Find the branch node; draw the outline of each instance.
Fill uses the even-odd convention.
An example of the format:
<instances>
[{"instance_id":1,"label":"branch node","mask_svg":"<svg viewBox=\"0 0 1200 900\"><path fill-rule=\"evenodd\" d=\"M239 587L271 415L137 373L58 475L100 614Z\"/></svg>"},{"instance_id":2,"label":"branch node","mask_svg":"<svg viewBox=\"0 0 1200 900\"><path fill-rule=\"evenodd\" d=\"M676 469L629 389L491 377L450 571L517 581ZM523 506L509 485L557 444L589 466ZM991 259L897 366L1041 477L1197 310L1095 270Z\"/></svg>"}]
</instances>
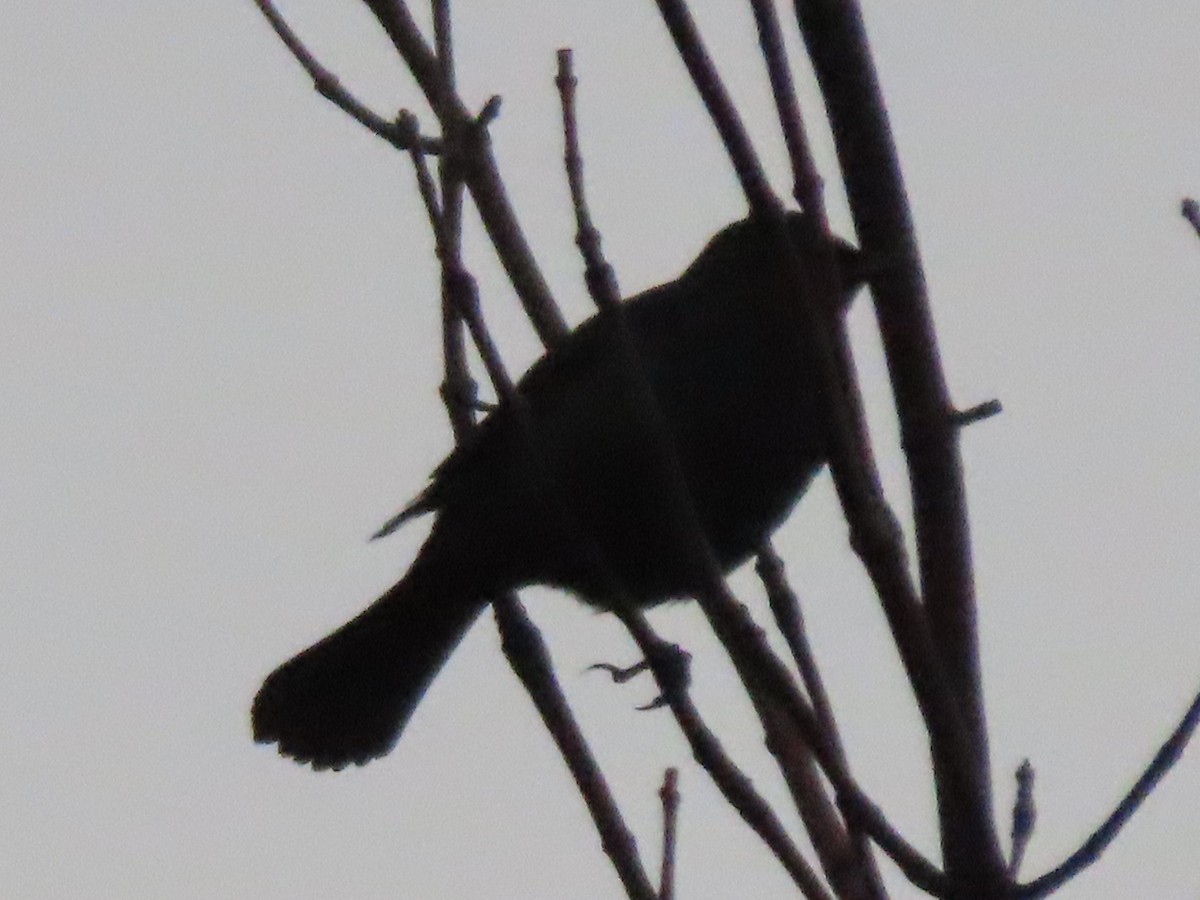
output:
<instances>
[{"instance_id":1,"label":"branch node","mask_svg":"<svg viewBox=\"0 0 1200 900\"><path fill-rule=\"evenodd\" d=\"M405 107L398 111L394 120L395 134L395 142L411 148L416 148L420 146L419 121L415 113Z\"/></svg>"},{"instance_id":2,"label":"branch node","mask_svg":"<svg viewBox=\"0 0 1200 900\"><path fill-rule=\"evenodd\" d=\"M317 93L327 99L334 100L338 94L342 93L343 89L340 80L333 74L325 70L319 70L313 74L313 86Z\"/></svg>"}]
</instances>

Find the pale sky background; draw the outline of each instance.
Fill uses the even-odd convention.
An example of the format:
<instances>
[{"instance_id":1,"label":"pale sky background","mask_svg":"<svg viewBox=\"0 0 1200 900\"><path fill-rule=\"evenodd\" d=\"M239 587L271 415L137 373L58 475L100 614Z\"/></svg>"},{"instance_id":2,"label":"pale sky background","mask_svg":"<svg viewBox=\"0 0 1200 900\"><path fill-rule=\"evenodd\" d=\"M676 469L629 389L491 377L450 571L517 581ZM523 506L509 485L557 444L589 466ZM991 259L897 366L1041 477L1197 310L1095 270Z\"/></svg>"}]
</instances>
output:
<instances>
[{"instance_id":1,"label":"pale sky background","mask_svg":"<svg viewBox=\"0 0 1200 900\"><path fill-rule=\"evenodd\" d=\"M440 405L436 268L408 162L317 96L249 2L126 3L9 4L0 31L0 684L0 894L18 898L615 898L620 889L561 761L502 657L487 615L452 659L394 753L360 771L315 775L250 742L247 705L268 670L363 607L406 568L427 524L370 546L363 539L415 492L451 443ZM1200 417L1200 242L1176 212L1181 196L1200 193L1200 6L1193 1L1009 3L866 2L866 16L915 211L949 383L961 407L999 396L1005 414L968 430L963 442L979 581L981 633L997 801L1006 835L1014 768L1027 755L1037 768L1038 825L1023 874L1034 877L1070 852L1136 776L1200 684ZM537 3L460 3L456 19L463 94L473 106L503 94L493 140L518 212L551 284L573 322L587 315L562 172L553 51L575 47L583 144L592 208L627 294L676 275L715 229L745 213L730 170L649 0ZM660 780L665 766L681 766L680 898L792 897L789 882L694 765L668 714L632 711L654 693L648 681L619 688L581 670L596 659L631 662L636 652L612 621L536 590L526 599L653 872L657 872ZM938 852L923 730L824 475L779 535L860 780L917 846ZM1200 747L1194 747L1100 863L1061 894L1063 898L1200 897ZM322 59L379 112L420 105L417 92L361 4L295 1L283 9ZM695 698L734 754L794 824L753 717L692 606L656 613L662 632L692 650ZM746 3L695 2L702 26L785 194L786 173ZM853 311L854 336L890 496L903 512L907 490L867 299ZM537 347L472 220L469 250L491 320L516 370L533 360ZM835 221L850 235L825 137L818 138ZM760 614L766 603L745 572L733 584ZM916 896L884 862L896 898ZM804 75L809 121L820 120Z\"/></svg>"}]
</instances>

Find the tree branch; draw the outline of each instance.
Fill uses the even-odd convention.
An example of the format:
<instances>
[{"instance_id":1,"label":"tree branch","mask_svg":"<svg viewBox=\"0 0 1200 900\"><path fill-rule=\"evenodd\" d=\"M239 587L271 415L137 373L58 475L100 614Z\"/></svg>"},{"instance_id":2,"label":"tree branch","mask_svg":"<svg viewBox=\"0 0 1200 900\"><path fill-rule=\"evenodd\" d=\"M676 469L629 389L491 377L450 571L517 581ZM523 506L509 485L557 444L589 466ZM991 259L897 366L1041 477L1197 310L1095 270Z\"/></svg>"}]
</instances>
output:
<instances>
[{"instance_id":1,"label":"tree branch","mask_svg":"<svg viewBox=\"0 0 1200 900\"><path fill-rule=\"evenodd\" d=\"M439 139L423 137L398 127L396 123L385 119L372 111L352 95L331 72L320 64L287 23L270 0L254 0L255 4L263 14L280 39L309 75L317 92L340 108L365 127L400 150L409 150L415 147L428 154L441 153L442 143Z\"/></svg>"},{"instance_id":2,"label":"tree branch","mask_svg":"<svg viewBox=\"0 0 1200 900\"><path fill-rule=\"evenodd\" d=\"M1146 769L1107 819L1093 832L1075 852L1056 868L1018 889L1016 896L1020 898L1040 898L1048 895L1085 868L1095 862L1180 757L1200 721L1200 693L1198 693L1172 733L1157 752Z\"/></svg>"},{"instance_id":3,"label":"tree branch","mask_svg":"<svg viewBox=\"0 0 1200 900\"><path fill-rule=\"evenodd\" d=\"M376 17L410 70L438 119L446 142L446 151L453 154L461 167L460 175L471 194L487 232L528 316L544 346L552 347L567 333L567 327L554 302L517 220L493 157L485 124L487 116L473 117L442 72L437 59L422 37L405 4L399 0L363 0ZM495 115L495 101L484 109Z\"/></svg>"},{"instance_id":4,"label":"tree branch","mask_svg":"<svg viewBox=\"0 0 1200 900\"><path fill-rule=\"evenodd\" d=\"M985 896L1007 881L994 824L976 628L976 614L968 524L956 428L950 422L951 404L941 367L914 231L896 153L858 6L851 0L795 0L796 16L825 100L858 234L867 257L897 261L872 281L875 306L892 384L910 476L923 599L940 662L945 666L967 740L948 740L941 729L931 732L943 846L951 874L973 885Z\"/></svg>"}]
</instances>

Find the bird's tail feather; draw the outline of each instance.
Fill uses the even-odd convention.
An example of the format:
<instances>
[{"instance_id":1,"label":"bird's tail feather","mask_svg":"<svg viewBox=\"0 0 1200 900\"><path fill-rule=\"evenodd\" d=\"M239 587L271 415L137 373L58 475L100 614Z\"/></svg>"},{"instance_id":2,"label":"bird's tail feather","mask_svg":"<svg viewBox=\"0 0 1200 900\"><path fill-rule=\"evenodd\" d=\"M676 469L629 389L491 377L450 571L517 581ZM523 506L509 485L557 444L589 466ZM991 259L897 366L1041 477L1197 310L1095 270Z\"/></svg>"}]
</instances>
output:
<instances>
[{"instance_id":1,"label":"bird's tail feather","mask_svg":"<svg viewBox=\"0 0 1200 900\"><path fill-rule=\"evenodd\" d=\"M479 597L450 595L428 590L419 563L409 575L353 620L279 667L266 679L254 701L251 714L254 737L260 743L278 743L280 753L320 769L340 769L351 763L360 765L389 752L430 683L485 604Z\"/></svg>"}]
</instances>

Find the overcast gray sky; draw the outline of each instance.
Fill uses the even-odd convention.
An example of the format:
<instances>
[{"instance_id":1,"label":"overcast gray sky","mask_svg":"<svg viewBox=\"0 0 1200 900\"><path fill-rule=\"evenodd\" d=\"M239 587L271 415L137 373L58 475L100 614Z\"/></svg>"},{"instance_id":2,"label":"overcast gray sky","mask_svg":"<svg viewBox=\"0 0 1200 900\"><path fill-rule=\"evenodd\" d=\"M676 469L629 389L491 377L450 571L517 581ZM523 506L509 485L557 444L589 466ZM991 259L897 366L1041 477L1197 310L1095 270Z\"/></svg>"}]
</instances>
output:
<instances>
[{"instance_id":1,"label":"overcast gray sky","mask_svg":"<svg viewBox=\"0 0 1200 900\"><path fill-rule=\"evenodd\" d=\"M0 684L0 892L13 897L610 898L620 890L561 762L502 660L489 616L469 634L391 757L352 773L314 775L251 743L246 710L263 674L369 602L408 565L427 524L369 546L363 539L411 496L451 444L440 406L436 268L407 162L317 96L249 2L127 3L9 6L0 35ZM1133 779L1200 684L1200 417L1200 243L1176 212L1181 196L1200 193L1199 6L1193 2L926 3L864 3L918 226L949 383L961 407L999 396L1005 414L968 430L963 441L979 581L981 633L998 809L1010 808L1013 770L1026 755L1036 764L1039 823L1024 871L1035 876L1073 849ZM573 321L587 315L560 164L554 49L575 47L590 200L626 293L675 276L714 230L745 213L730 171L649 1L458 4L462 91L471 104L504 95L493 140L517 209L550 282ZM653 694L648 682L618 688L580 671L596 659L631 662L636 654L615 624L547 591L526 596L652 869L659 835L657 788L666 765L682 767L679 897L790 896L788 882L694 766L667 714L632 712ZM892 820L931 856L938 849L922 731L868 585L850 549L825 475L778 536L838 708L854 768ZM1063 898L1200 897L1200 746L1186 757L1106 856ZM362 6L296 1L282 7L315 52L377 111L424 107ZM762 789L786 805L753 718L693 607L657 612L662 632L690 647L697 702ZM696 2L696 14L785 194L786 173L745 3ZM890 497L904 511L907 493L868 301L851 316ZM469 251L493 325L515 369L533 360L537 347L473 222ZM850 235L825 136L817 140L837 225ZM760 614L765 603L745 572L733 583ZM915 896L887 869L896 897Z\"/></svg>"}]
</instances>

